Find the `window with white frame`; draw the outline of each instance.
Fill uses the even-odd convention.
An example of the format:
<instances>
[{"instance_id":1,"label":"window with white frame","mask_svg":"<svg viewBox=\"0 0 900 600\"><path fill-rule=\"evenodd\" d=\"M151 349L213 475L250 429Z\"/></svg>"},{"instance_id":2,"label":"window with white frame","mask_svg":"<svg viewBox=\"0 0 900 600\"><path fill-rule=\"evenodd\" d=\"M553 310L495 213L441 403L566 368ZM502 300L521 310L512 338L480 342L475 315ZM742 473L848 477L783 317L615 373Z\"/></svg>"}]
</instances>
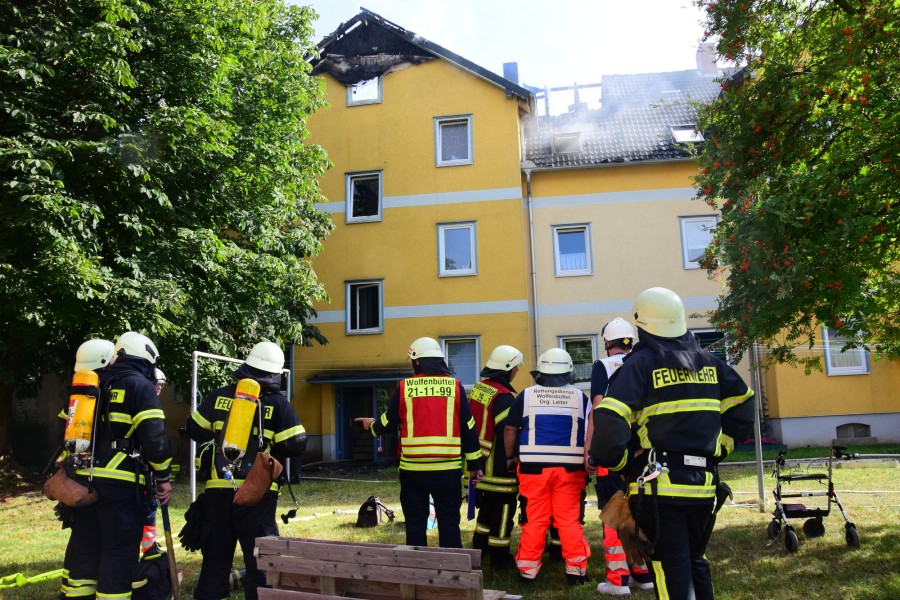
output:
<instances>
[{"instance_id":1,"label":"window with white frame","mask_svg":"<svg viewBox=\"0 0 900 600\"><path fill-rule=\"evenodd\" d=\"M359 82L346 86L347 94L346 101L348 106L366 104L375 104L381 102L381 77L375 77L375 78Z\"/></svg>"},{"instance_id":2,"label":"window with white frame","mask_svg":"<svg viewBox=\"0 0 900 600\"><path fill-rule=\"evenodd\" d=\"M555 265L556 276L585 275L592 275L592 262L590 240L590 225L584 225L575 225L553 226L553 234Z\"/></svg>"},{"instance_id":3,"label":"window with white frame","mask_svg":"<svg viewBox=\"0 0 900 600\"><path fill-rule=\"evenodd\" d=\"M826 364L826 371L829 376L864 374L869 374L869 361L867 351L863 348L853 348L843 349L849 340L845 337L838 334L836 330L823 327L823 335Z\"/></svg>"},{"instance_id":4,"label":"window with white frame","mask_svg":"<svg viewBox=\"0 0 900 600\"><path fill-rule=\"evenodd\" d=\"M706 248L710 244L718 219L715 215L704 216L680 217L683 261L684 269L700 269L699 261L703 258Z\"/></svg>"},{"instance_id":5,"label":"window with white frame","mask_svg":"<svg viewBox=\"0 0 900 600\"><path fill-rule=\"evenodd\" d=\"M441 342L448 366L453 376L461 381L465 387L470 387L479 381L480 367L480 355L479 338L474 336L441 337Z\"/></svg>"},{"instance_id":6,"label":"window with white frame","mask_svg":"<svg viewBox=\"0 0 900 600\"><path fill-rule=\"evenodd\" d=\"M473 275L477 273L475 223L473 222L438 224L439 263L439 276Z\"/></svg>"},{"instance_id":7,"label":"window with white frame","mask_svg":"<svg viewBox=\"0 0 900 600\"><path fill-rule=\"evenodd\" d=\"M692 329L691 331L701 348L716 356L725 362L729 362L729 358L726 351L725 340L725 334L721 331L713 329Z\"/></svg>"},{"instance_id":8,"label":"window with white frame","mask_svg":"<svg viewBox=\"0 0 900 600\"><path fill-rule=\"evenodd\" d=\"M463 116L435 117L435 134L436 166L442 166L468 165L473 163L472 140L472 115L461 115Z\"/></svg>"},{"instance_id":9,"label":"window with white frame","mask_svg":"<svg viewBox=\"0 0 900 600\"><path fill-rule=\"evenodd\" d=\"M597 357L597 334L592 335L566 336L558 337L559 346L568 352L573 362L575 382L590 381L593 364Z\"/></svg>"},{"instance_id":10,"label":"window with white frame","mask_svg":"<svg viewBox=\"0 0 900 600\"><path fill-rule=\"evenodd\" d=\"M569 133L561 133L553 135L553 150L555 154L578 153L582 152L581 132L571 132Z\"/></svg>"},{"instance_id":11,"label":"window with white frame","mask_svg":"<svg viewBox=\"0 0 900 600\"><path fill-rule=\"evenodd\" d=\"M346 334L367 334L383 332L383 280L370 280L368 281L355 281L346 283Z\"/></svg>"},{"instance_id":12,"label":"window with white frame","mask_svg":"<svg viewBox=\"0 0 900 600\"><path fill-rule=\"evenodd\" d=\"M676 143L684 143L693 144L705 141L704 140L703 133L699 132L694 124L686 124L671 126L670 128L673 138Z\"/></svg>"},{"instance_id":13,"label":"window with white frame","mask_svg":"<svg viewBox=\"0 0 900 600\"><path fill-rule=\"evenodd\" d=\"M382 217L382 174L379 170L370 172L348 173L346 181L346 196L347 200L346 213L346 223L381 221Z\"/></svg>"}]
</instances>

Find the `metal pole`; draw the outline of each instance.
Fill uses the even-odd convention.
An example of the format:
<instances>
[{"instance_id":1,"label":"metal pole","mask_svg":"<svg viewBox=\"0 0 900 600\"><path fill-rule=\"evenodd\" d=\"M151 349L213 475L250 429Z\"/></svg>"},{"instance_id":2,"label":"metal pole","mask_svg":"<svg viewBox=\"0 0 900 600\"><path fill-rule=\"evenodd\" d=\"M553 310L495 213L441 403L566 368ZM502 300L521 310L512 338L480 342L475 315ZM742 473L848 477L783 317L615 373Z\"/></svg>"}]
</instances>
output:
<instances>
[{"instance_id":1,"label":"metal pole","mask_svg":"<svg viewBox=\"0 0 900 600\"><path fill-rule=\"evenodd\" d=\"M762 399L759 395L761 391L761 376L758 362L757 349L757 345L755 341L751 343L750 364L751 372L753 377L756 406L754 422L754 428L755 448L757 472L758 494L759 512L764 513L766 509L764 482L764 471L762 450L761 431L761 416L763 405Z\"/></svg>"}]
</instances>

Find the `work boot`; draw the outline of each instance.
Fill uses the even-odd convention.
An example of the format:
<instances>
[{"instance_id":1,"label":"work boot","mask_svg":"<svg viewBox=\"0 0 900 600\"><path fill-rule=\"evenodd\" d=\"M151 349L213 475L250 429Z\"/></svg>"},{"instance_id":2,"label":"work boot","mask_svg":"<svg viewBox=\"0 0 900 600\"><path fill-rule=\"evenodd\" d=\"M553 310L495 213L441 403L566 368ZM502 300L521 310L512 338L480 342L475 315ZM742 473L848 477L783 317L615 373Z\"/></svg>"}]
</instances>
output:
<instances>
[{"instance_id":1,"label":"work boot","mask_svg":"<svg viewBox=\"0 0 900 600\"><path fill-rule=\"evenodd\" d=\"M632 573L627 584L630 586L642 590L653 590L655 586L651 576L648 574L641 574L639 575Z\"/></svg>"},{"instance_id":2,"label":"work boot","mask_svg":"<svg viewBox=\"0 0 900 600\"><path fill-rule=\"evenodd\" d=\"M586 576L582 575L567 574L567 585L570 587L579 586L584 584L586 580Z\"/></svg>"},{"instance_id":3,"label":"work boot","mask_svg":"<svg viewBox=\"0 0 900 600\"><path fill-rule=\"evenodd\" d=\"M597 592L605 595L619 597L626 597L631 595L631 591L627 585L617 585L607 581L603 581L597 585Z\"/></svg>"}]
</instances>

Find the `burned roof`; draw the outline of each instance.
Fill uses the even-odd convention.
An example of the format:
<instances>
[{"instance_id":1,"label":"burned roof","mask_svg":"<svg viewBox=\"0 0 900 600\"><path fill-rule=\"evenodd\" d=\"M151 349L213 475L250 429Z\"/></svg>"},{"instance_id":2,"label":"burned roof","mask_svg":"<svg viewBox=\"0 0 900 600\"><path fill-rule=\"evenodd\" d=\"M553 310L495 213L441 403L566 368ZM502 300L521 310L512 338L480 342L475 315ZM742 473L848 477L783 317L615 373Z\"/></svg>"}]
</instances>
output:
<instances>
[{"instance_id":1,"label":"burned roof","mask_svg":"<svg viewBox=\"0 0 900 600\"><path fill-rule=\"evenodd\" d=\"M505 90L508 95L514 95L526 100L532 97L531 92L514 82L504 78L413 32L409 31L362 7L358 14L342 24L318 44L319 57L311 61L314 74L327 72L346 86L385 75L398 69L436 59L443 59Z\"/></svg>"},{"instance_id":2,"label":"burned roof","mask_svg":"<svg viewBox=\"0 0 900 600\"><path fill-rule=\"evenodd\" d=\"M688 158L691 154L684 144L676 144L671 129L678 126L693 126L696 120L697 104L712 101L721 90L718 81L693 70L661 73L603 76L601 82L601 99L599 108L580 107L560 115L545 115L532 118L526 129L526 156L538 169L549 168L584 167L607 164L680 159Z\"/></svg>"}]
</instances>

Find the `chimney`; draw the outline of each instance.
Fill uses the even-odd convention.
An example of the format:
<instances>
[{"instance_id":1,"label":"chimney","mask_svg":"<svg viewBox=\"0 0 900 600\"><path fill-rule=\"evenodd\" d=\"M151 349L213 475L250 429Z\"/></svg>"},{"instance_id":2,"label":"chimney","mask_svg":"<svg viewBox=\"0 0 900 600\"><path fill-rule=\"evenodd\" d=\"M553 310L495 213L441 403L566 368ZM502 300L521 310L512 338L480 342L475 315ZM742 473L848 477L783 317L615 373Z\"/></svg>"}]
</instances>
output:
<instances>
[{"instance_id":1,"label":"chimney","mask_svg":"<svg viewBox=\"0 0 900 600\"><path fill-rule=\"evenodd\" d=\"M716 76L720 73L717 66L717 55L715 42L701 42L698 46L696 54L696 62L697 70L701 75Z\"/></svg>"},{"instance_id":2,"label":"chimney","mask_svg":"<svg viewBox=\"0 0 900 600\"><path fill-rule=\"evenodd\" d=\"M506 63L503 63L503 77L508 80L518 85L519 83L518 67L517 62L510 62Z\"/></svg>"}]
</instances>

